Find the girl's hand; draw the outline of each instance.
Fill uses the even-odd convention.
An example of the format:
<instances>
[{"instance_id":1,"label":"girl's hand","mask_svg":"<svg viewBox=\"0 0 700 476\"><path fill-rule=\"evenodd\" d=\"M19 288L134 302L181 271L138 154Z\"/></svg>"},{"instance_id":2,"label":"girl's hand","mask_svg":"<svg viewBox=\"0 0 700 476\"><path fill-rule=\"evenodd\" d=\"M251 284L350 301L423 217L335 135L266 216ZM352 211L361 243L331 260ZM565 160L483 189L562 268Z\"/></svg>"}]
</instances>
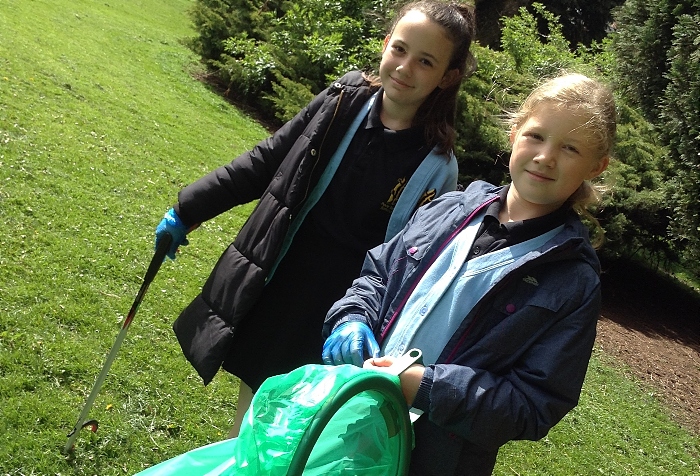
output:
<instances>
[{"instance_id":1,"label":"girl's hand","mask_svg":"<svg viewBox=\"0 0 700 476\"><path fill-rule=\"evenodd\" d=\"M394 362L395 358L387 356L382 357L377 357L368 359L363 363L363 368L368 369L382 370L382 368L390 367Z\"/></svg>"},{"instance_id":2,"label":"girl's hand","mask_svg":"<svg viewBox=\"0 0 700 476\"><path fill-rule=\"evenodd\" d=\"M412 405L416 395L426 367L419 364L414 364L399 375L402 392L409 407ZM385 370L393 364L395 359L391 357L385 356L384 357L372 358L366 360L362 366L366 369Z\"/></svg>"},{"instance_id":3,"label":"girl's hand","mask_svg":"<svg viewBox=\"0 0 700 476\"><path fill-rule=\"evenodd\" d=\"M336 328L326 340L323 346L322 353L322 359L325 364L330 365L352 364L359 367L362 366L364 357L379 356L380 348L376 341L371 328L367 324L356 321L350 321L342 324Z\"/></svg>"}]
</instances>

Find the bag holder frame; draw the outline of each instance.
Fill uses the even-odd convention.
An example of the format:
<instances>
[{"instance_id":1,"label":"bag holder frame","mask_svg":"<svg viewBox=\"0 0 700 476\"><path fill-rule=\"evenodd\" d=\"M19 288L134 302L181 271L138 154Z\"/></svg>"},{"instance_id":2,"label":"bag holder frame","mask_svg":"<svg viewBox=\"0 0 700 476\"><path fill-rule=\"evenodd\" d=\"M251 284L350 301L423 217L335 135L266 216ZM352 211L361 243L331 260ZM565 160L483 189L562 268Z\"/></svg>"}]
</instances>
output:
<instances>
[{"instance_id":1,"label":"bag holder frame","mask_svg":"<svg viewBox=\"0 0 700 476\"><path fill-rule=\"evenodd\" d=\"M400 435L399 461L397 466L398 470L397 475L401 476L408 473L413 441L411 422L406 401L401 389L391 380L382 375L381 371L360 374L342 386L332 398L317 412L300 441L294 454L287 473L288 476L302 476L306 464L314 446L327 424L339 409L353 397L364 391L375 391L384 397L398 412L398 428ZM384 372L394 375L399 375L414 363L421 361L422 353L419 349L412 349L402 356L390 367Z\"/></svg>"}]
</instances>

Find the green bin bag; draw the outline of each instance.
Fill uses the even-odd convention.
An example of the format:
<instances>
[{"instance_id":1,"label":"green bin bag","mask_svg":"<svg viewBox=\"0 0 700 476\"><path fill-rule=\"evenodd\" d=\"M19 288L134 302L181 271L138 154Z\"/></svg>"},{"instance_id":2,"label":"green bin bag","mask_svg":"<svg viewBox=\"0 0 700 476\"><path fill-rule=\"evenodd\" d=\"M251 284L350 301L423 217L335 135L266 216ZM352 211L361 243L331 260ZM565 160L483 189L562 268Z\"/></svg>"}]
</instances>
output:
<instances>
[{"instance_id":1,"label":"green bin bag","mask_svg":"<svg viewBox=\"0 0 700 476\"><path fill-rule=\"evenodd\" d=\"M401 391L398 377L374 370L368 370L349 365L334 366L306 365L287 374L268 378L256 393L244 418L238 438L215 443L185 453L139 473L138 476L162 476L166 475L211 476L235 475L239 476L284 475L324 476L329 475L403 475L407 472L413 438L407 407Z\"/></svg>"}]
</instances>

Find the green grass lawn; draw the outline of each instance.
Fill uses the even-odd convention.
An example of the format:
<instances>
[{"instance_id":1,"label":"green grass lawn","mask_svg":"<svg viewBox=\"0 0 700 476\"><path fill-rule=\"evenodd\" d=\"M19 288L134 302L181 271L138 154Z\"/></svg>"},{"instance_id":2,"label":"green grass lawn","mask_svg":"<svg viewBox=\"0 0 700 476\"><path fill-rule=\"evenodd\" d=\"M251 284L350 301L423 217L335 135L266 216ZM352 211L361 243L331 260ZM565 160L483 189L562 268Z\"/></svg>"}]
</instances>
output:
<instances>
[{"instance_id":1,"label":"green grass lawn","mask_svg":"<svg viewBox=\"0 0 700 476\"><path fill-rule=\"evenodd\" d=\"M252 146L267 134L264 129L194 79L198 60L181 42L194 34L186 12L192 0L0 0L0 475L130 475L170 457L225 437L234 417L237 381L223 371L206 389L182 355L169 326L180 311L192 298L252 208L248 205L210 221L191 235L190 244L175 262L166 262L150 287L90 415L101 423L98 433L82 432L72 458L60 453L137 292L153 251L153 230L181 187ZM541 442L516 442L503 448L496 475L566 475L583 474L688 475L700 473L700 440L677 427L647 390L627 378L617 364L596 351L579 406Z\"/></svg>"}]
</instances>

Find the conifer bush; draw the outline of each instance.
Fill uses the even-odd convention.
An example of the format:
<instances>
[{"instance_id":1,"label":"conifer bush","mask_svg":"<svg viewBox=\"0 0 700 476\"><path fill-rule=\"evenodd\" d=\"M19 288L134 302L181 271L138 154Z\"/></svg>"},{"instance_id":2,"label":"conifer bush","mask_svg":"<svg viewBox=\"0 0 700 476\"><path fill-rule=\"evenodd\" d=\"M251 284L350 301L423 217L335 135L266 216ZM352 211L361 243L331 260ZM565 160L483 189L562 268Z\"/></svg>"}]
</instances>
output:
<instances>
[{"instance_id":1,"label":"conifer bush","mask_svg":"<svg viewBox=\"0 0 700 476\"><path fill-rule=\"evenodd\" d=\"M351 69L372 71L378 66L383 38L397 2L376 0L303 0L294 2L281 0L196 0L191 15L199 36L191 40L190 45L226 86L229 93L257 108L263 116L280 124L290 119L327 85ZM508 181L507 165L510 149L503 114L517 107L541 78L567 70L602 78L623 92L631 90L628 81L639 68L619 66L620 44L626 45L622 57L631 61L635 41L645 46L650 34L636 40L639 31L612 33L613 37L585 47L573 45L564 37L561 20L537 2L512 17L502 19L501 48L497 51L475 44L473 50L478 62L477 72L464 82L460 92L456 122L458 141L455 147L462 185L478 178L500 184ZM626 101L626 95L618 95L620 132L612 163L606 175L611 186L598 215L609 239L604 251L612 256L642 254L645 259L663 262L677 261L679 246L667 237L674 206L686 214L697 209L696 203L673 191L699 181L689 151L699 150L696 142L680 134L680 127L693 110L692 95L684 104L688 106L676 112L686 116L668 116L669 123L679 125L678 134L667 139L676 141L688 164L684 175L673 177L663 161L667 154L658 129L637 109L641 104ZM697 93L697 75L681 60L687 48L678 50L673 71L679 76L693 77L683 87ZM675 103L674 90L669 90L667 99L653 99L653 104ZM657 25L660 16L656 15L644 24ZM630 0L648 8L648 1ZM693 229L687 220L676 224ZM621 18L639 18L628 13Z\"/></svg>"}]
</instances>

